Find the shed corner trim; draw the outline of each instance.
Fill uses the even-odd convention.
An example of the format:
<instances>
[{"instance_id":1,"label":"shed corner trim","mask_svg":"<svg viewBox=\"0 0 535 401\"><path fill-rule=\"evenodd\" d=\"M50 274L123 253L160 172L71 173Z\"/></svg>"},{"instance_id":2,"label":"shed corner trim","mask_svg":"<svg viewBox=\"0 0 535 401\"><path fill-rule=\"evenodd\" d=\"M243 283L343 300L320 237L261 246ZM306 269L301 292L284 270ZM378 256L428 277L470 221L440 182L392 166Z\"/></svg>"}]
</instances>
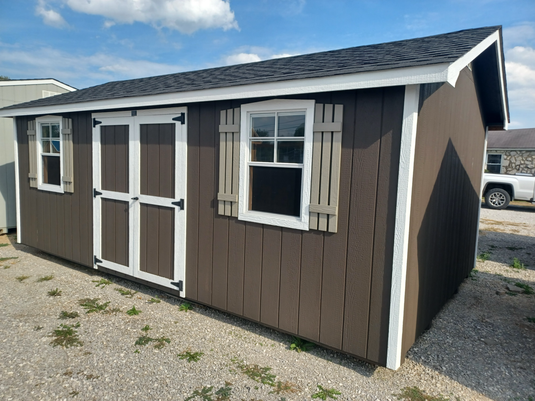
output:
<instances>
[{"instance_id":1,"label":"shed corner trim","mask_svg":"<svg viewBox=\"0 0 535 401\"><path fill-rule=\"evenodd\" d=\"M396 206L395 229L392 270L391 294L386 367L392 370L396 370L401 366L403 328L408 250L411 202L412 194L416 139L420 85L406 85L405 91L403 117L401 139L397 197Z\"/></svg>"}]
</instances>

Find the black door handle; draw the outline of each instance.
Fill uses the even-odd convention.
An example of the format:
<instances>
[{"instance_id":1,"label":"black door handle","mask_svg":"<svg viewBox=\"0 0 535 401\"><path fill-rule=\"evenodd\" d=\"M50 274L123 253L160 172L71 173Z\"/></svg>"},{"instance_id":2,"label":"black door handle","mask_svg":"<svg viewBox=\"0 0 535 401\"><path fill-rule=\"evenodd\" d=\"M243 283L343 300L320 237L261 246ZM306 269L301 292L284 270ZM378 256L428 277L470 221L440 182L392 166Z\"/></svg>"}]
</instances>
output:
<instances>
[{"instance_id":1,"label":"black door handle","mask_svg":"<svg viewBox=\"0 0 535 401\"><path fill-rule=\"evenodd\" d=\"M139 197L134 197L130 199L135 200L137 200L135 201L139 200Z\"/></svg>"}]
</instances>

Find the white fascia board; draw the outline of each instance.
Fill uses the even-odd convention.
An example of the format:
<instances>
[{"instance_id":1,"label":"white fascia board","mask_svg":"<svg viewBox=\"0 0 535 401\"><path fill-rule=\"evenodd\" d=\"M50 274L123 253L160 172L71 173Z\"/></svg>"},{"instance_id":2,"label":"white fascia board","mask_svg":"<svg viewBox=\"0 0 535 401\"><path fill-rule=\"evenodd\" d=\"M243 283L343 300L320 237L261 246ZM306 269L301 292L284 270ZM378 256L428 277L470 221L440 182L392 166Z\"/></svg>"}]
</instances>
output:
<instances>
[{"instance_id":1,"label":"white fascia board","mask_svg":"<svg viewBox=\"0 0 535 401\"><path fill-rule=\"evenodd\" d=\"M443 82L447 82L449 62L427 66L402 68L325 77L254 84L202 90L136 97L132 97L52 106L15 109L0 111L0 117L4 116L8 117L17 116L62 113L71 112L159 106L234 99L243 99L338 91L369 88L412 85L417 84Z\"/></svg>"},{"instance_id":2,"label":"white fascia board","mask_svg":"<svg viewBox=\"0 0 535 401\"><path fill-rule=\"evenodd\" d=\"M499 31L497 30L465 54L450 65L448 72L447 82L454 87L461 71L484 51L496 42L497 50L498 69L500 77L500 90L505 119L504 122L504 130L507 130L508 122L508 109L506 100L505 79L503 75L502 55L502 46Z\"/></svg>"},{"instance_id":3,"label":"white fascia board","mask_svg":"<svg viewBox=\"0 0 535 401\"><path fill-rule=\"evenodd\" d=\"M77 89L54 79L43 79L39 80L16 80L0 81L0 86L14 86L35 85L39 85L52 84L71 92L76 91Z\"/></svg>"},{"instance_id":4,"label":"white fascia board","mask_svg":"<svg viewBox=\"0 0 535 401\"><path fill-rule=\"evenodd\" d=\"M398 190L396 206L394 248L392 268L391 294L386 368L397 370L401 364L406 282L408 255L410 216L414 169L415 150L419 100L420 85L410 85L405 87L405 92L398 178Z\"/></svg>"}]
</instances>

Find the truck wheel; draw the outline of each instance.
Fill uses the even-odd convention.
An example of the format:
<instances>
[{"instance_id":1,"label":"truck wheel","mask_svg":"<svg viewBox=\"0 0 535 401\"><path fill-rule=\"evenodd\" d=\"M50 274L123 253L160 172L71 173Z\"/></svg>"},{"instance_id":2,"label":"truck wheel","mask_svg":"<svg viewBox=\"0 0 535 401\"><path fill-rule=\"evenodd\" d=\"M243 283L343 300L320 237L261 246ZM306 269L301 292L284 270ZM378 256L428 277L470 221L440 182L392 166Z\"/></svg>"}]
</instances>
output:
<instances>
[{"instance_id":1,"label":"truck wheel","mask_svg":"<svg viewBox=\"0 0 535 401\"><path fill-rule=\"evenodd\" d=\"M502 209L506 208L509 204L511 200L510 196L508 192L500 188L493 188L486 193L485 198L485 202L486 206L492 209Z\"/></svg>"}]
</instances>

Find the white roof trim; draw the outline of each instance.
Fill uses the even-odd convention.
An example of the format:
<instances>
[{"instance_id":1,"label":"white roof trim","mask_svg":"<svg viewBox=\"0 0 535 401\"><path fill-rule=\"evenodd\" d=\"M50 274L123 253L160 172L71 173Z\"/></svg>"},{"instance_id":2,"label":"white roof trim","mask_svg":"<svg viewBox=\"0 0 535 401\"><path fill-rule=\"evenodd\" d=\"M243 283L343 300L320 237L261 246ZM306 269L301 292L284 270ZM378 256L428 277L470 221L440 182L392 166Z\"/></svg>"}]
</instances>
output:
<instances>
[{"instance_id":1,"label":"white roof trim","mask_svg":"<svg viewBox=\"0 0 535 401\"><path fill-rule=\"evenodd\" d=\"M77 89L54 79L33 79L28 80L14 80L0 81L0 86L13 86L34 85L39 85L52 84L71 92L76 91Z\"/></svg>"}]
</instances>

